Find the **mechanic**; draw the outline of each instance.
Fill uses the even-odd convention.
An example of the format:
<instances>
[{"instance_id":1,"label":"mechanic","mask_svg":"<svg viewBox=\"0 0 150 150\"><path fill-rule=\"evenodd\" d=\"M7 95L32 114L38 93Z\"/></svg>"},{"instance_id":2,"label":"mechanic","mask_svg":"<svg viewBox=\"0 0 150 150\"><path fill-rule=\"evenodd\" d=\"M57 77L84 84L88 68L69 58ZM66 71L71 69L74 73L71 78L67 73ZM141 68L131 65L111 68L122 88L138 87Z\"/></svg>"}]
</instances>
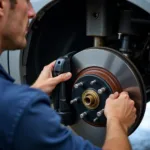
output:
<instances>
[{"instance_id":1,"label":"mechanic","mask_svg":"<svg viewBox=\"0 0 150 150\"><path fill-rule=\"evenodd\" d=\"M71 78L71 73L62 74L57 77L53 78L52 76L52 72L55 62L50 63L52 64L45 66L35 83L30 87L27 85L18 85L14 83L14 79L8 75L1 65L0 68L0 135L0 150L70 150L68 149L77 150L99 150L101 149L93 145L88 141L79 136L73 134L71 130L60 124L60 118L54 110L50 108L50 101L49 96L53 90L56 86L58 84ZM130 150L131 146L128 139L128 128L135 122L136 116L136 109L134 106L134 101L130 99L128 93L124 92L120 93L115 93L110 95L106 102L104 112L107 119L107 133L105 142L102 148L104 150ZM1 45L0 53L2 53L5 49L9 50L16 49L21 49L25 48L27 42L25 37L29 23L29 19L33 19L36 15L31 4L30 0L0 0L0 39Z\"/></svg>"}]
</instances>

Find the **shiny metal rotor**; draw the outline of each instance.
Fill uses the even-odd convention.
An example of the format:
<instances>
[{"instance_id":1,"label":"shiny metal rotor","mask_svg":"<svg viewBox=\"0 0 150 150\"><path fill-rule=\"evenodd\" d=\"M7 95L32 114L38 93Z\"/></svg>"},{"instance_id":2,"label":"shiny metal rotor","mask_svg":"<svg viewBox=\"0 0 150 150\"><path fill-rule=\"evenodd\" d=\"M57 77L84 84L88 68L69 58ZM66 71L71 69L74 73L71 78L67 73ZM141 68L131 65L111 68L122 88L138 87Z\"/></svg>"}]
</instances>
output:
<instances>
[{"instance_id":1,"label":"shiny metal rotor","mask_svg":"<svg viewBox=\"0 0 150 150\"><path fill-rule=\"evenodd\" d=\"M123 91L125 91L129 92L130 97L135 101L135 103L137 110L137 117L136 121L133 126L129 129L129 135L134 132L134 131L139 125L143 117L145 111L146 103L146 95L143 82L141 77L139 73L136 68L131 61L120 53L112 49L106 48L90 48L79 52L74 55L72 59L73 76L74 78L78 78L78 76L82 71L92 67L96 67L105 69L105 70L110 72L118 81ZM70 127L77 133L77 134L90 141L94 144L98 146L102 145L104 141L106 132L106 128L104 127L97 127L90 124L84 121L84 119L79 119L79 121L74 125Z\"/></svg>"}]
</instances>

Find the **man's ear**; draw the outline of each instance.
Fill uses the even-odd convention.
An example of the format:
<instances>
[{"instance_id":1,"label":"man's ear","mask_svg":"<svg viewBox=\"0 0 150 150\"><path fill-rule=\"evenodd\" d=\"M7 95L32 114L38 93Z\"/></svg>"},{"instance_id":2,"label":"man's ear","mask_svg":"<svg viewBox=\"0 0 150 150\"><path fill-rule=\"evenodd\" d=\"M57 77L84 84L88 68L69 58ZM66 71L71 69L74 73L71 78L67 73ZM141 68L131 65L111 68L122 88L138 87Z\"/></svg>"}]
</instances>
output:
<instances>
[{"instance_id":1,"label":"man's ear","mask_svg":"<svg viewBox=\"0 0 150 150\"><path fill-rule=\"evenodd\" d=\"M4 14L4 6L5 0L0 0L0 16L1 18Z\"/></svg>"}]
</instances>

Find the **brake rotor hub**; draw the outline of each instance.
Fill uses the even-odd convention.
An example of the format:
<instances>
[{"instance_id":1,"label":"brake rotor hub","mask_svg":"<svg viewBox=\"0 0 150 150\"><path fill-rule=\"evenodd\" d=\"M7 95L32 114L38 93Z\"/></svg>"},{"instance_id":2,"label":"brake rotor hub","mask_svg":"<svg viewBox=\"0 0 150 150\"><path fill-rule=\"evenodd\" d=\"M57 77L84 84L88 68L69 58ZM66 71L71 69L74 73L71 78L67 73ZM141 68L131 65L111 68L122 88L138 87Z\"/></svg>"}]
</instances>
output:
<instances>
[{"instance_id":1,"label":"brake rotor hub","mask_svg":"<svg viewBox=\"0 0 150 150\"><path fill-rule=\"evenodd\" d=\"M97 112L102 109L104 108L107 97L112 93L117 92L115 91L121 92L122 90L120 85L117 79L108 71L102 68L94 67L90 67L80 72L74 84L72 92L72 98L75 99L78 97L81 100L73 107L76 107L77 112L81 119L94 126L105 126L106 120L106 119L103 114L102 116L97 118Z\"/></svg>"},{"instance_id":2,"label":"brake rotor hub","mask_svg":"<svg viewBox=\"0 0 150 150\"><path fill-rule=\"evenodd\" d=\"M72 98L71 105L75 108L77 115L79 118L78 122L75 125L71 126L74 131L82 137L91 141L96 145L101 146L104 141L105 137L105 133L106 119L104 115L96 115L102 113L98 112L103 109L105 105L106 100L111 93L125 91L129 93L131 99L135 100L135 104L137 111L137 118L135 122L129 130L129 135L134 132L140 123L143 117L145 111L146 103L146 95L143 82L141 77L135 66L133 65L131 61L115 50L107 48L91 48L84 50L77 53L72 57L72 72L74 83L72 87Z\"/></svg>"}]
</instances>

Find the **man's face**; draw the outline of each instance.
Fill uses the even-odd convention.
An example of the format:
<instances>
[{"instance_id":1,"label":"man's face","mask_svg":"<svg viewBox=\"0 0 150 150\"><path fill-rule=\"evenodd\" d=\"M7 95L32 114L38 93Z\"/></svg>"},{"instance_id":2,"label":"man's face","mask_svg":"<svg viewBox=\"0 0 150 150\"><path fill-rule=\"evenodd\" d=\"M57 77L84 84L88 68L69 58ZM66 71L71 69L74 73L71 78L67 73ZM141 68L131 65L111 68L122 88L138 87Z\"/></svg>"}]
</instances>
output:
<instances>
[{"instance_id":1,"label":"man's face","mask_svg":"<svg viewBox=\"0 0 150 150\"><path fill-rule=\"evenodd\" d=\"M6 19L6 23L2 33L2 49L10 50L15 49L21 49L25 48L26 44L26 35L28 30L29 20L30 19L35 17L35 13L31 4L30 0L16 0L16 4L14 4L14 7L11 7L10 2L9 0L5 0L7 1L9 6L10 6L7 13L5 15Z\"/></svg>"}]
</instances>

